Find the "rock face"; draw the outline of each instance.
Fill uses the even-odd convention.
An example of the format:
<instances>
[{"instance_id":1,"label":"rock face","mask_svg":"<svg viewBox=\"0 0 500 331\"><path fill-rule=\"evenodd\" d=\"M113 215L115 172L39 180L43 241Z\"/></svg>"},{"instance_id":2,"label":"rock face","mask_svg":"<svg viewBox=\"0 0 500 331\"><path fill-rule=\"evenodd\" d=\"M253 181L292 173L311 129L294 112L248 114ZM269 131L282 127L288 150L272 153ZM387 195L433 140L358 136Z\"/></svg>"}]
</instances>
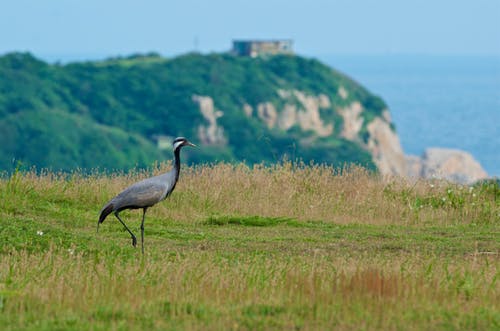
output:
<instances>
[{"instance_id":1,"label":"rock face","mask_svg":"<svg viewBox=\"0 0 500 331\"><path fill-rule=\"evenodd\" d=\"M460 150L439 148L428 148L421 157L411 155L405 156L398 136L392 127L392 120L388 110L384 110L381 116L373 118L368 124L363 116L364 107L360 102L354 101L344 107L332 108L332 103L327 95L321 94L314 96L298 90L278 90L277 93L285 103L279 108L271 102L261 102L254 108L246 103L241 106L246 117L256 117L264 123L270 129L288 130L295 126L304 131L313 131L316 137L326 137L334 134L334 125L322 119L321 110L335 111L343 120L341 131L337 134L344 139L358 143L372 155L375 164L382 175L430 179L436 178L464 184L468 184L489 177L481 166L469 153ZM208 96L193 95L192 100L197 104L207 124L198 126L198 138L204 145L224 145L228 143L227 139L224 135L224 129L218 124L217 119L223 116L223 112L215 108L213 99ZM344 88L340 87L337 94L343 99L347 98L348 94ZM364 140L361 136L363 129L367 135ZM312 143L315 138L310 136L308 143Z\"/></svg>"},{"instance_id":2,"label":"rock face","mask_svg":"<svg viewBox=\"0 0 500 331\"><path fill-rule=\"evenodd\" d=\"M488 178L487 174L480 164L473 158L471 154L461 150L440 148L427 148L421 157L415 156L407 156L408 172L408 177L417 178L433 179L431 178L443 179L462 184L470 184L482 179Z\"/></svg>"},{"instance_id":3,"label":"rock face","mask_svg":"<svg viewBox=\"0 0 500 331\"><path fill-rule=\"evenodd\" d=\"M363 110L363 108L360 102L355 101L348 107L338 109L338 111L343 118L344 122L343 128L341 134L341 136L348 140L353 140L357 139L363 124L363 118L360 116Z\"/></svg>"},{"instance_id":4,"label":"rock face","mask_svg":"<svg viewBox=\"0 0 500 331\"><path fill-rule=\"evenodd\" d=\"M198 137L200 141L204 144L209 145L223 145L227 143L224 133L223 127L218 125L217 120L219 117L223 116L223 112L215 109L213 99L208 96L193 95L192 98L193 102L198 103L200 111L207 123L206 125L200 125L198 128Z\"/></svg>"},{"instance_id":5,"label":"rock face","mask_svg":"<svg viewBox=\"0 0 500 331\"><path fill-rule=\"evenodd\" d=\"M405 176L407 172L405 157L398 136L391 127L391 119L389 113L386 109L380 117L375 117L371 122L366 124L362 115L364 110L363 105L358 101L353 101L348 106L336 108L333 110L342 117L343 122L340 137L359 144L373 155L373 160L380 172L385 175L394 175ZM278 94L285 103L281 109L277 109L270 101L257 104L257 116L270 128L277 128L285 131L296 125L304 131L313 131L317 137L325 137L334 134L334 128L333 123L327 123L322 119L320 110L325 109L331 109L332 105L329 97L323 94L315 95L309 95L302 91L294 90L277 90ZM252 116L254 110L246 103L242 108L247 116ZM367 141L363 141L360 134L365 124L369 135ZM341 86L338 91L338 95L343 99L348 98L348 92Z\"/></svg>"},{"instance_id":6,"label":"rock face","mask_svg":"<svg viewBox=\"0 0 500 331\"><path fill-rule=\"evenodd\" d=\"M391 126L392 120L388 110L383 111L382 116L376 117L366 124L368 135L367 141L363 141L360 136L364 123L362 103L354 101L349 105L335 110L344 119L340 136L348 140L357 142L370 152L377 167L381 174L385 175L427 179L438 178L464 184L487 178L487 174L478 162L466 151L438 148L428 148L421 157L405 155L398 136ZM282 109L277 109L269 102L259 104L257 108L258 117L270 128L276 127L286 131L296 124L303 130L313 130L319 138L333 134L333 123L325 123L320 116L320 109L326 109L332 105L327 95L310 96L300 91L295 90L291 91L279 90L278 93L283 100L287 101ZM338 93L343 99L347 98L347 92L341 86ZM251 107L245 104L244 109L247 116L251 116L252 112ZM289 101L293 98L299 101L298 106Z\"/></svg>"},{"instance_id":7,"label":"rock face","mask_svg":"<svg viewBox=\"0 0 500 331\"><path fill-rule=\"evenodd\" d=\"M367 145L368 148L371 152L375 163L382 174L387 175L406 176L407 172L407 165L403 151L400 142L399 138L395 131L391 129L390 122L388 122L383 118L376 118L368 124L367 128L369 133L370 133Z\"/></svg>"},{"instance_id":8,"label":"rock face","mask_svg":"<svg viewBox=\"0 0 500 331\"><path fill-rule=\"evenodd\" d=\"M257 116L266 124L268 128L278 128L286 131L295 125L297 125L304 131L310 130L315 132L318 136L323 137L330 136L333 132L333 125L324 123L320 115L320 109L325 109L331 107L330 98L323 94L316 96L312 96L297 90L278 90L277 93L285 102L283 108L279 110L270 102L262 102L257 105ZM252 108L246 104L242 107L246 115L249 116L253 113Z\"/></svg>"},{"instance_id":9,"label":"rock face","mask_svg":"<svg viewBox=\"0 0 500 331\"><path fill-rule=\"evenodd\" d=\"M278 116L276 109L272 103L268 102L263 102L265 103L260 103L257 107L257 113L259 118L264 121L269 128L273 128L275 126Z\"/></svg>"}]
</instances>

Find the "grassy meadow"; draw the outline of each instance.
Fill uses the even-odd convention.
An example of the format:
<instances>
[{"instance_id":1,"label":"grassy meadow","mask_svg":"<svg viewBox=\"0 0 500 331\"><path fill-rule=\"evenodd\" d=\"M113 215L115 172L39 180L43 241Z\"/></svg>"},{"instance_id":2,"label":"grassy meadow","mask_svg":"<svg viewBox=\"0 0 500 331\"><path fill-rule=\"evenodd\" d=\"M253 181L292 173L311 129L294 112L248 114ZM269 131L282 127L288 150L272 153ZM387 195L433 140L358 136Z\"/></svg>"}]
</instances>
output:
<instances>
[{"instance_id":1,"label":"grassy meadow","mask_svg":"<svg viewBox=\"0 0 500 331\"><path fill-rule=\"evenodd\" d=\"M175 191L170 198L148 210L145 226L145 255L131 245L131 237L111 214L95 233L99 210L114 195L133 182L169 168L169 164L162 164L149 171L111 174L63 174L28 171L15 173L0 180L0 329L5 330L235 330L500 330L500 190L496 182L464 187L441 181L406 182L400 179L383 178L356 167L336 171L330 167L286 163L271 167L222 164L183 168ZM122 218L140 240L141 210L121 212Z\"/></svg>"}]
</instances>

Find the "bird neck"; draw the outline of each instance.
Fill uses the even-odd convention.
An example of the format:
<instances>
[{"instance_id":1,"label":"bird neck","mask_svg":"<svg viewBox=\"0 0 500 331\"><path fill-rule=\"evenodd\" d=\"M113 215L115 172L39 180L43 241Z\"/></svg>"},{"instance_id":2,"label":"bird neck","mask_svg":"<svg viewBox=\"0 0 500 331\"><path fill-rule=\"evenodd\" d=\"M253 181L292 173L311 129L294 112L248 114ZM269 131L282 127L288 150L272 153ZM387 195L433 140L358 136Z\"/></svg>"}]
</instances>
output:
<instances>
[{"instance_id":1,"label":"bird neck","mask_svg":"<svg viewBox=\"0 0 500 331\"><path fill-rule=\"evenodd\" d=\"M176 181L178 180L180 171L180 149L181 149L180 147L174 150L174 168Z\"/></svg>"}]
</instances>

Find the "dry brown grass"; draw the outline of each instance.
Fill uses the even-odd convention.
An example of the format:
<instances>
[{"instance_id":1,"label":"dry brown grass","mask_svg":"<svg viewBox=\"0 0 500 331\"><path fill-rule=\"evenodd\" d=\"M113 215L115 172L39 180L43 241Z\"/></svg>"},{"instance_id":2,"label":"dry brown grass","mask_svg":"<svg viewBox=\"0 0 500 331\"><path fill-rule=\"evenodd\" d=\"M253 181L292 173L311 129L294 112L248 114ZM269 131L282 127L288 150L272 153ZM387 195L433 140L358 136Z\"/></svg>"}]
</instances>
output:
<instances>
[{"instance_id":1,"label":"dry brown grass","mask_svg":"<svg viewBox=\"0 0 500 331\"><path fill-rule=\"evenodd\" d=\"M158 217L190 222L205 219L212 214L273 217L285 217L309 221L318 220L340 224L356 223L365 224L403 224L414 225L420 222L433 222L437 224L447 224L451 222L467 224L489 217L490 221L498 220L498 207L495 203L494 196L479 195L472 187L457 185L442 181L410 181L400 178L383 178L360 167L350 167L339 171L327 166L285 163L271 167L257 166L251 168L245 165L219 164L212 166L186 167L182 169L180 181L175 192L166 203L159 204L150 210ZM107 176L100 175L62 174L29 172L16 176L17 190L24 194L32 192L48 196L55 196L61 200L76 200L89 205L102 204L127 186L143 178L168 170L171 164L160 164L153 172L143 171ZM21 206L27 208L25 196L21 195ZM484 204L489 204L489 214L485 214Z\"/></svg>"},{"instance_id":2,"label":"dry brown grass","mask_svg":"<svg viewBox=\"0 0 500 331\"><path fill-rule=\"evenodd\" d=\"M256 215L267 217L288 217L300 220L318 220L340 224L354 223L369 224L404 224L413 225L423 221L439 224L447 224L451 222L470 223L478 219L482 211L478 209L474 193L469 188L442 181L421 181L413 182L400 178L383 178L360 167L350 167L339 171L327 166L309 166L287 163L270 167L257 166L252 168L243 165L219 164L212 167L200 167L183 169L178 187L170 202L160 205L157 209L158 217L163 216L178 220L189 221L203 219L212 214L243 215L247 216ZM459 209L451 204L448 189L463 200ZM120 184L116 188L125 186Z\"/></svg>"}]
</instances>

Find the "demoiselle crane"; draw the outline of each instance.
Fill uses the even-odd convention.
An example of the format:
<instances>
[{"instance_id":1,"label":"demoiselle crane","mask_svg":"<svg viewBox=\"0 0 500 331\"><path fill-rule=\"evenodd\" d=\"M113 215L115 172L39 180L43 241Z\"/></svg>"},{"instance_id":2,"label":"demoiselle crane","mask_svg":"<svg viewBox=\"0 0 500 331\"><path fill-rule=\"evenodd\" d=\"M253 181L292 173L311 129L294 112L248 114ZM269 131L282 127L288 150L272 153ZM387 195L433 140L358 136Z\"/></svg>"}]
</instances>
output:
<instances>
[{"instance_id":1,"label":"demoiselle crane","mask_svg":"<svg viewBox=\"0 0 500 331\"><path fill-rule=\"evenodd\" d=\"M135 248L137 241L135 236L122 220L119 215L122 210L129 209L143 209L141 227L141 240L142 252L144 255L144 227L145 215L148 208L167 198L173 191L179 178L180 168L180 151L183 146L196 146L183 137L178 137L173 141L174 163L173 167L169 172L142 180L128 187L109 201L101 210L97 226L97 231L99 230L99 226L112 211L116 217L129 233L132 239L132 244Z\"/></svg>"}]
</instances>

